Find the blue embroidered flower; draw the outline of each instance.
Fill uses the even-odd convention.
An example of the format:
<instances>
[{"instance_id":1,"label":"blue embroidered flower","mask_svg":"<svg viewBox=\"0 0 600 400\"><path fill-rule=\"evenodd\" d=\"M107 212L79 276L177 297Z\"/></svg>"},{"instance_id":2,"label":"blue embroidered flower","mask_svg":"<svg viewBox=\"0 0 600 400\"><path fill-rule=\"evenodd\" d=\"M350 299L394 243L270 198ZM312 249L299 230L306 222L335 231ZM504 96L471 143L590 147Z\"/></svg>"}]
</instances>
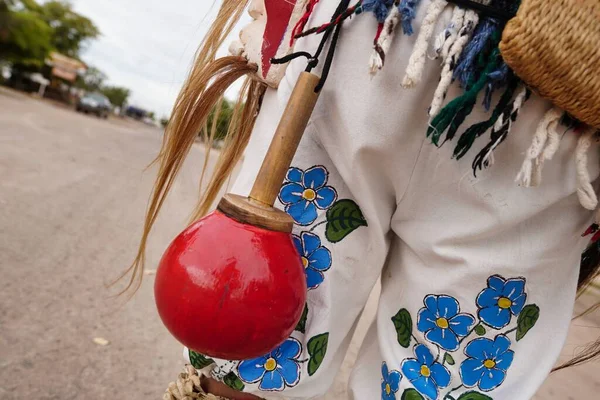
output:
<instances>
[{"instance_id":1,"label":"blue embroidered flower","mask_svg":"<svg viewBox=\"0 0 600 400\"><path fill-rule=\"evenodd\" d=\"M424 300L425 307L419 311L418 316L417 329L425 334L425 338L429 341L438 345L445 350L454 351L459 348L459 338L468 335L475 322L475 318L469 314L463 313L459 313L460 310L458 301L454 298L446 295L428 295Z\"/></svg>"},{"instance_id":2,"label":"blue embroidered flower","mask_svg":"<svg viewBox=\"0 0 600 400\"><path fill-rule=\"evenodd\" d=\"M438 388L444 388L449 385L451 378L450 373L446 367L435 361L434 357L428 348L424 344L419 344L414 347L415 360L411 358L403 360L401 370L404 375L411 383L419 393L431 400L437 399L438 394Z\"/></svg>"},{"instance_id":3,"label":"blue embroidered flower","mask_svg":"<svg viewBox=\"0 0 600 400\"><path fill-rule=\"evenodd\" d=\"M509 339L503 335L497 335L494 340L486 338L479 338L472 341L467 345L464 351L468 358L460 365L460 373L463 384L467 387L472 387L476 385L483 391L490 391L502 384L506 376L506 372L512 363L515 351L509 350L511 343Z\"/></svg>"},{"instance_id":4,"label":"blue embroidered flower","mask_svg":"<svg viewBox=\"0 0 600 400\"><path fill-rule=\"evenodd\" d=\"M308 289L313 289L318 287L323 282L324 278L323 272L329 269L332 264L332 259L330 251L321 245L321 241L318 236L309 232L303 232L300 237L293 234L293 240L296 248L301 257L302 263L305 269Z\"/></svg>"},{"instance_id":5,"label":"blue embroidered flower","mask_svg":"<svg viewBox=\"0 0 600 400\"><path fill-rule=\"evenodd\" d=\"M527 296L525 292L525 278L515 278L507 280L500 276L495 275L488 278L488 287L478 294L476 302L479 308L478 315L481 320L492 328L500 329L508 325L511 319L511 314L517 316L521 311L525 304Z\"/></svg>"},{"instance_id":6,"label":"blue embroidered flower","mask_svg":"<svg viewBox=\"0 0 600 400\"><path fill-rule=\"evenodd\" d=\"M293 387L300 381L300 368L298 358L301 352L301 346L299 341L290 337L279 347L267 355L253 359L241 361L238 366L238 372L241 380L247 383L256 383L260 380L259 389L263 391L281 391L286 387Z\"/></svg>"},{"instance_id":7,"label":"blue embroidered flower","mask_svg":"<svg viewBox=\"0 0 600 400\"><path fill-rule=\"evenodd\" d=\"M399 383L402 377L398 371L394 371L389 372L387 365L384 361L382 367L382 373L383 379L381 384L382 394L382 400L396 400L395 394L399 389Z\"/></svg>"},{"instance_id":8,"label":"blue embroidered flower","mask_svg":"<svg viewBox=\"0 0 600 400\"><path fill-rule=\"evenodd\" d=\"M328 178L328 171L322 166L315 166L305 171L297 168L290 168L286 176L287 183L284 184L280 190L279 199L285 206L285 210L294 220L297 224L305 226L309 225L315 221L317 217L317 208L324 210L330 207L337 198L337 194L334 188L326 185Z\"/></svg>"}]
</instances>

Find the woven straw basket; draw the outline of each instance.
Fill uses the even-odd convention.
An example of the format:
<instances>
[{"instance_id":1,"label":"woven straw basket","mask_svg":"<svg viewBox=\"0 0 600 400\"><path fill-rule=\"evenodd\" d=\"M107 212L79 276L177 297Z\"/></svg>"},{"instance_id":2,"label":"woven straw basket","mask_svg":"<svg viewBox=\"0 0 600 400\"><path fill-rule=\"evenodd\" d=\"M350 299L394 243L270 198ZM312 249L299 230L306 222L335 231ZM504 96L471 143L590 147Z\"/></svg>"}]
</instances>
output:
<instances>
[{"instance_id":1,"label":"woven straw basket","mask_svg":"<svg viewBox=\"0 0 600 400\"><path fill-rule=\"evenodd\" d=\"M523 0L516 17L509 21L504 31L500 48L503 58L516 74L541 96L546 98L578 119L596 128L600 128L600 0Z\"/></svg>"}]
</instances>

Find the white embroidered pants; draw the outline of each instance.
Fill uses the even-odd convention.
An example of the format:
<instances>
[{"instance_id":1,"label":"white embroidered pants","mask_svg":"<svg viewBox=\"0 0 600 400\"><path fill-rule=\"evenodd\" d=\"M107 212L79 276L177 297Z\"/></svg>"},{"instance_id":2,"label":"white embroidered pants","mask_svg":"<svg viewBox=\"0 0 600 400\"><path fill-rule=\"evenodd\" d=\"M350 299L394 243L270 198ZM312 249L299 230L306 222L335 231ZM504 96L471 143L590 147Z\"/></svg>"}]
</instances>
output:
<instances>
[{"instance_id":1,"label":"white embroidered pants","mask_svg":"<svg viewBox=\"0 0 600 400\"><path fill-rule=\"evenodd\" d=\"M489 132L477 140L468 154L459 161L451 158L456 138L437 149L425 135L429 121L427 110L438 82L440 67L437 61L427 62L421 86L408 90L400 85L416 37L397 33L382 70L372 78L367 67L377 21L370 15L360 15L345 23L330 75L282 188L279 203L295 220L295 242L305 264L309 289L306 315L290 339L272 353L256 359L236 363L217 359L213 375L240 389L268 399L317 399L329 389L344 357L355 326L373 286L381 278L382 290L375 322L368 331L348 386L353 399L530 400L551 370L565 341L574 302L581 253L588 241L580 236L594 217L577 202L574 151L578 136L567 131L553 160L546 163L541 187L521 188L514 182L539 121L552 106L534 95L525 105L508 138L493 152L493 165L474 176L471 164L474 156L488 143ZM290 92L306 61L296 60L291 64L278 90L268 90L234 192L248 194ZM313 18L314 24L328 20L337 2L322 2ZM479 102L459 133L475 122L490 118ZM315 50L319 37L299 41L299 49ZM598 158L590 155L589 171L593 180L598 177ZM462 93L456 87L448 95L449 100ZM417 21L421 20L428 1L424 1ZM450 13L445 12L440 27L449 21Z\"/></svg>"}]
</instances>

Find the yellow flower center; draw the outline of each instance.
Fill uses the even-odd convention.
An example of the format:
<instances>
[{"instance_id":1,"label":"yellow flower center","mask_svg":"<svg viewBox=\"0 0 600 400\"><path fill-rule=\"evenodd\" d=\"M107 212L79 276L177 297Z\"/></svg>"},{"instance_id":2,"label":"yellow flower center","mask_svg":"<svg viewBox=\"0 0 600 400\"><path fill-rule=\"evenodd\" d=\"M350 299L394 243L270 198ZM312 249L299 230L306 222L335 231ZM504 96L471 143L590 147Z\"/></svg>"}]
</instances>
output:
<instances>
[{"instance_id":1,"label":"yellow flower center","mask_svg":"<svg viewBox=\"0 0 600 400\"><path fill-rule=\"evenodd\" d=\"M309 260L305 257L301 257L302 264L305 269L309 264Z\"/></svg>"},{"instance_id":2,"label":"yellow flower center","mask_svg":"<svg viewBox=\"0 0 600 400\"><path fill-rule=\"evenodd\" d=\"M386 383L385 390L387 395L390 395L391 391L391 387L390 387L389 383Z\"/></svg>"},{"instance_id":3,"label":"yellow flower center","mask_svg":"<svg viewBox=\"0 0 600 400\"><path fill-rule=\"evenodd\" d=\"M437 326L443 329L447 329L449 327L449 323L447 319L445 318L438 318L436 321Z\"/></svg>"},{"instance_id":4,"label":"yellow flower center","mask_svg":"<svg viewBox=\"0 0 600 400\"><path fill-rule=\"evenodd\" d=\"M493 360L489 359L484 361L484 366L489 369L491 369L495 367L496 366L496 362Z\"/></svg>"},{"instance_id":5,"label":"yellow flower center","mask_svg":"<svg viewBox=\"0 0 600 400\"><path fill-rule=\"evenodd\" d=\"M316 192L312 189L308 188L303 191L302 196L305 199L309 201L312 201L316 199Z\"/></svg>"},{"instance_id":6,"label":"yellow flower center","mask_svg":"<svg viewBox=\"0 0 600 400\"><path fill-rule=\"evenodd\" d=\"M422 365L420 371L421 375L425 377L429 377L431 375L431 371L430 370L426 365Z\"/></svg>"},{"instance_id":7,"label":"yellow flower center","mask_svg":"<svg viewBox=\"0 0 600 400\"><path fill-rule=\"evenodd\" d=\"M499 298L497 303L499 307L503 309L507 309L511 307L512 305L512 301L509 299L505 297L500 297L502 298Z\"/></svg>"},{"instance_id":8,"label":"yellow flower center","mask_svg":"<svg viewBox=\"0 0 600 400\"><path fill-rule=\"evenodd\" d=\"M273 358L268 358L264 366L265 370L270 372L271 371L275 370L277 366L277 363L275 359Z\"/></svg>"}]
</instances>

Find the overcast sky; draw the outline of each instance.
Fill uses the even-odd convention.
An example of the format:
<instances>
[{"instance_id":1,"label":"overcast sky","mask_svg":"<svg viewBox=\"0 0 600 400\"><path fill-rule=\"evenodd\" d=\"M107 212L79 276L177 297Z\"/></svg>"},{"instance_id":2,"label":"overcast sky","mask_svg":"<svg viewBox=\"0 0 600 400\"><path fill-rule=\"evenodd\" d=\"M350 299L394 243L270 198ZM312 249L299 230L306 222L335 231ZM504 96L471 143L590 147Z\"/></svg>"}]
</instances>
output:
<instances>
[{"instance_id":1,"label":"overcast sky","mask_svg":"<svg viewBox=\"0 0 600 400\"><path fill-rule=\"evenodd\" d=\"M187 74L195 52L216 13L219 1L207 0L72 0L75 10L91 19L100 29L102 36L88 44L87 48L82 52L82 58L85 62L98 68L108 75L108 84L129 87L132 92L128 103L156 112L158 117L169 114L175 98Z\"/></svg>"}]
</instances>

